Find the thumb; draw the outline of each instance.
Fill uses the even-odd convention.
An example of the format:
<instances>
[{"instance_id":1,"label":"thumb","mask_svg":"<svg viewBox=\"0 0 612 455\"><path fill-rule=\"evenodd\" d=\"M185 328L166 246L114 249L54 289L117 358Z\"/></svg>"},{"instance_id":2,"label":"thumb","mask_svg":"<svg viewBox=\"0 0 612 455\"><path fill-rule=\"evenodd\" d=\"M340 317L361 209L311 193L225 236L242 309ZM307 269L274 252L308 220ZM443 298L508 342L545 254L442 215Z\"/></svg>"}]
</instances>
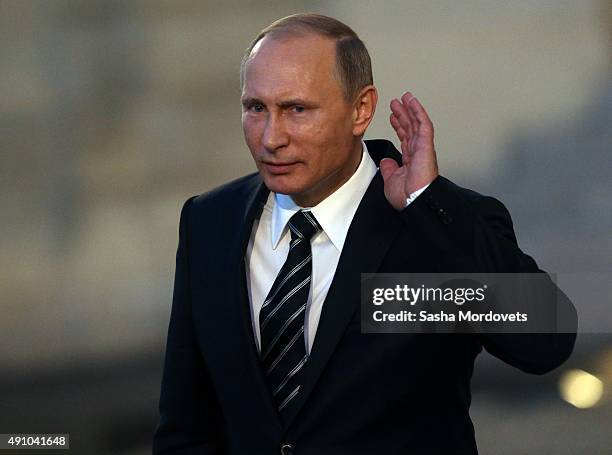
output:
<instances>
[{"instance_id":1,"label":"thumb","mask_svg":"<svg viewBox=\"0 0 612 455\"><path fill-rule=\"evenodd\" d=\"M389 158L385 158L380 161L379 168L384 181L386 182L389 177L397 170L399 166L393 159Z\"/></svg>"}]
</instances>

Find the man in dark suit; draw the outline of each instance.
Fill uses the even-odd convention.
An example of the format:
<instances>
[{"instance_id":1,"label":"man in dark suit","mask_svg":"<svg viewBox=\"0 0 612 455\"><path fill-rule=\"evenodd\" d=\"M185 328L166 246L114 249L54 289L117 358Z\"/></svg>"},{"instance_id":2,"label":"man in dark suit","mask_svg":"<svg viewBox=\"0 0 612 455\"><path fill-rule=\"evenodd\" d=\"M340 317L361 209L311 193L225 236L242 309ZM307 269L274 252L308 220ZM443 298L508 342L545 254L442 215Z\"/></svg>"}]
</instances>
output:
<instances>
[{"instance_id":1,"label":"man in dark suit","mask_svg":"<svg viewBox=\"0 0 612 455\"><path fill-rule=\"evenodd\" d=\"M457 186L438 174L431 121L419 101L408 92L391 103L390 121L401 143L401 155L388 140L362 141L378 102L366 48L351 29L334 19L316 15L294 15L272 24L253 41L242 64L243 133L259 171L185 202L181 215L174 293L160 403L161 418L154 438L154 454L404 454L477 454L472 423L469 418L470 382L474 360L484 346L491 354L527 372L542 374L560 365L572 352L575 334L471 334L361 334L360 313L360 273L371 272L538 272L537 264L518 248L509 214L501 202Z\"/></svg>"}]
</instances>

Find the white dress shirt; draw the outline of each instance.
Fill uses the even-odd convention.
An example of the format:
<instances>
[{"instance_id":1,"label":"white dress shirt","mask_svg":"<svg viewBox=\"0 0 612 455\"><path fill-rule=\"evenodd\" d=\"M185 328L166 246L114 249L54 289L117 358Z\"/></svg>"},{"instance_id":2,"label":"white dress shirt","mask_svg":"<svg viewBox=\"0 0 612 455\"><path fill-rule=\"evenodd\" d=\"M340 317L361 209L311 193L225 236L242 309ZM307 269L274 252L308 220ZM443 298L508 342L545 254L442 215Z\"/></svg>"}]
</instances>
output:
<instances>
[{"instance_id":1,"label":"white dress shirt","mask_svg":"<svg viewBox=\"0 0 612 455\"><path fill-rule=\"evenodd\" d=\"M309 209L323 229L311 239L312 259L312 280L306 308L304 333L306 350L309 354L312 348L324 301L335 273L348 230L360 202L378 169L367 151L366 143L362 141L362 159L355 173L338 189L314 207L300 207L287 195L270 192L260 218L254 222L245 258L248 292L253 330L258 350L260 350L259 315L262 305L287 257L291 238L287 223L296 212L302 209ZM407 201L407 205L415 199L427 186L410 195Z\"/></svg>"}]
</instances>

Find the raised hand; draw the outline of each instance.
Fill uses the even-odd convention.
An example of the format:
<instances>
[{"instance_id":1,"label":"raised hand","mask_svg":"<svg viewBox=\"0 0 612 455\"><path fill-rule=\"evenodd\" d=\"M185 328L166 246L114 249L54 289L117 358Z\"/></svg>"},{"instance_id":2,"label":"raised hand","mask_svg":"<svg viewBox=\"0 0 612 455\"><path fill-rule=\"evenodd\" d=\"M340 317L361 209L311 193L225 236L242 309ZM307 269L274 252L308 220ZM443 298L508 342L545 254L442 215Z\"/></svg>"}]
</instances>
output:
<instances>
[{"instance_id":1,"label":"raised hand","mask_svg":"<svg viewBox=\"0 0 612 455\"><path fill-rule=\"evenodd\" d=\"M384 180L384 189L386 198L395 209L402 210L406 205L406 200L410 194L433 181L438 176L438 169L434 145L434 130L433 125L426 111L417 99L410 92L406 92L400 99L393 99L390 104L391 110L390 121L401 143L402 157L402 167L398 165L393 159L385 158L380 163L380 170Z\"/></svg>"}]
</instances>

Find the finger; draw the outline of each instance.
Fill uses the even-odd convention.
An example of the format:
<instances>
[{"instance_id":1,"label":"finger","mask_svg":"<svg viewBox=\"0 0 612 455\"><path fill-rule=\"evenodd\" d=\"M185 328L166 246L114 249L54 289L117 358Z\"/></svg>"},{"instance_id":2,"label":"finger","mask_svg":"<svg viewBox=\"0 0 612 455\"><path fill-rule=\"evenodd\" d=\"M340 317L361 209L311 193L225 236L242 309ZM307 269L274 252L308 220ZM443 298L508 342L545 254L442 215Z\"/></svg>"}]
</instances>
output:
<instances>
[{"instance_id":1,"label":"finger","mask_svg":"<svg viewBox=\"0 0 612 455\"><path fill-rule=\"evenodd\" d=\"M415 98L417 98L409 91L408 91L404 93L401 98L403 104L407 107L412 99Z\"/></svg>"},{"instance_id":2,"label":"finger","mask_svg":"<svg viewBox=\"0 0 612 455\"><path fill-rule=\"evenodd\" d=\"M409 110L411 109L407 109L407 115L410 122L413 134L412 134L410 138L414 138L418 135L420 124L417 119L415 115Z\"/></svg>"},{"instance_id":3,"label":"finger","mask_svg":"<svg viewBox=\"0 0 612 455\"><path fill-rule=\"evenodd\" d=\"M408 137L407 133L406 132L401 126L396 116L392 113L390 116L390 122L396 133L401 142L402 141Z\"/></svg>"},{"instance_id":4,"label":"finger","mask_svg":"<svg viewBox=\"0 0 612 455\"><path fill-rule=\"evenodd\" d=\"M419 122L416 116L412 111L410 107L411 101L417 99L411 92L407 91L401 98L402 99L402 103L406 110L407 115L412 127L413 136L417 135L419 128Z\"/></svg>"},{"instance_id":5,"label":"finger","mask_svg":"<svg viewBox=\"0 0 612 455\"><path fill-rule=\"evenodd\" d=\"M402 141L401 145L402 153L402 161L403 165L409 166L410 164L411 159L413 155L412 140L411 138L407 138L406 140Z\"/></svg>"},{"instance_id":6,"label":"finger","mask_svg":"<svg viewBox=\"0 0 612 455\"><path fill-rule=\"evenodd\" d=\"M391 110L396 116L401 123L403 120L407 115L408 110L407 109L400 100L399 100L395 98L391 100L390 106Z\"/></svg>"},{"instance_id":7,"label":"finger","mask_svg":"<svg viewBox=\"0 0 612 455\"><path fill-rule=\"evenodd\" d=\"M424 132L433 132L433 125L426 111L417 98L413 97L410 101L408 108L408 112L415 117L419 124L419 129L424 127Z\"/></svg>"},{"instance_id":8,"label":"finger","mask_svg":"<svg viewBox=\"0 0 612 455\"><path fill-rule=\"evenodd\" d=\"M386 182L389 177L399 168L398 164L393 159L389 158L385 158L380 161L379 168L384 181Z\"/></svg>"},{"instance_id":9,"label":"finger","mask_svg":"<svg viewBox=\"0 0 612 455\"><path fill-rule=\"evenodd\" d=\"M402 152L402 156L405 158L407 156L411 153L409 146L411 143L411 138L413 137L404 132L405 134L402 135L398 134L398 138L400 139L400 147Z\"/></svg>"},{"instance_id":10,"label":"finger","mask_svg":"<svg viewBox=\"0 0 612 455\"><path fill-rule=\"evenodd\" d=\"M398 99L392 99L390 106L393 113L397 119L400 125L404 130L408 136L413 136L414 132L412 124L408 116L408 111Z\"/></svg>"}]
</instances>

